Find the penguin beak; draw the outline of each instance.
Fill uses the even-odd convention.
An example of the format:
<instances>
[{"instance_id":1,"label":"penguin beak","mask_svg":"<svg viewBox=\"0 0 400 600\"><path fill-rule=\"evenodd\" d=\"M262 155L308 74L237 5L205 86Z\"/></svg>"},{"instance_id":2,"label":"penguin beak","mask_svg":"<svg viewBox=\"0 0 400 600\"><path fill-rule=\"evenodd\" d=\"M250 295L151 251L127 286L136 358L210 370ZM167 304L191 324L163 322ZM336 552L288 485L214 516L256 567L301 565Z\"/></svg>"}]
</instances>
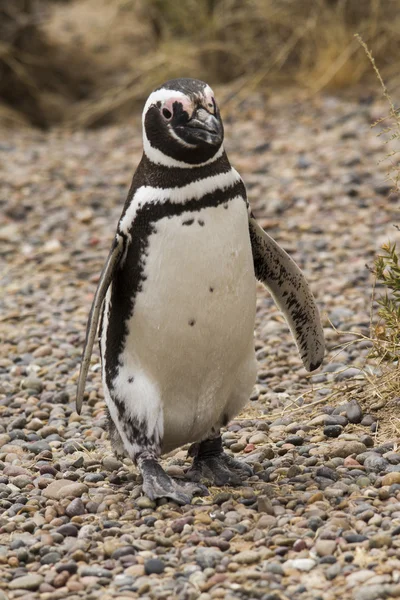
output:
<instances>
[{"instance_id":1,"label":"penguin beak","mask_svg":"<svg viewBox=\"0 0 400 600\"><path fill-rule=\"evenodd\" d=\"M191 129L192 136L208 143L216 146L221 144L223 139L223 129L220 121L218 118L201 107L194 112L191 119L186 123L186 127Z\"/></svg>"}]
</instances>

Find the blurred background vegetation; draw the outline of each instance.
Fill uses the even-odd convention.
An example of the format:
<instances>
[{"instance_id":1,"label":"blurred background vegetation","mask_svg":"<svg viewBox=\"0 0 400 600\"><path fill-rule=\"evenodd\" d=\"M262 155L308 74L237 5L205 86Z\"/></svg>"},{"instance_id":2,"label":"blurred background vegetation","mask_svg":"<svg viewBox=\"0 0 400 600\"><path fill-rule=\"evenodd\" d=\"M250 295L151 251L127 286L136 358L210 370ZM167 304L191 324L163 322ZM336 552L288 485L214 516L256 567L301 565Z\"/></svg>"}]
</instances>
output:
<instances>
[{"instance_id":1,"label":"blurred background vegetation","mask_svg":"<svg viewBox=\"0 0 400 600\"><path fill-rule=\"evenodd\" d=\"M400 83L399 69L392 57L400 55L400 0L0 0L0 120L16 124L32 124L43 129L59 123L73 127L91 127L123 120L137 110L152 89L170 77L189 76L204 79L221 90L223 103L239 102L252 91L268 94L280 87L297 86L311 93L348 88L375 76L366 55L353 36L359 32L370 49L392 93Z\"/></svg>"}]
</instances>

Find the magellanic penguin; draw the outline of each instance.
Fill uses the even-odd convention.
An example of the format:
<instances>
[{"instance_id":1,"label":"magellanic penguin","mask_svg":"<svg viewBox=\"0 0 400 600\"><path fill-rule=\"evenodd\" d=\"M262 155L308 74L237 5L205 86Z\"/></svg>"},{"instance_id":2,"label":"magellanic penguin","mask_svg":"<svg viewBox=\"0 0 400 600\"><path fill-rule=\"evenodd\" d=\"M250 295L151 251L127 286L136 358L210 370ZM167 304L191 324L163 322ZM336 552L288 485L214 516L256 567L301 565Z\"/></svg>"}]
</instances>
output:
<instances>
[{"instance_id":1,"label":"magellanic penguin","mask_svg":"<svg viewBox=\"0 0 400 600\"><path fill-rule=\"evenodd\" d=\"M223 452L220 431L241 409L248 399L256 378L254 335L256 300L256 279L264 283L287 320L306 369L312 371L320 365L324 352L323 334L317 307L303 274L286 252L259 226L251 213L241 177L230 164L223 146L223 125L212 89L204 82L192 79L170 80L150 94L143 111L143 156L134 176L109 255L103 270L90 313L77 393L77 410L80 414L90 357L100 317L100 348L105 398L109 413L109 430L114 451L132 458L143 476L143 491L151 499L167 497L181 504L190 502L193 495L205 489L199 482L207 480L217 485L237 485L252 472L248 467ZM160 455L192 442L189 452L193 457L193 464L186 474L188 481L178 483L165 473L158 461Z\"/></svg>"}]
</instances>

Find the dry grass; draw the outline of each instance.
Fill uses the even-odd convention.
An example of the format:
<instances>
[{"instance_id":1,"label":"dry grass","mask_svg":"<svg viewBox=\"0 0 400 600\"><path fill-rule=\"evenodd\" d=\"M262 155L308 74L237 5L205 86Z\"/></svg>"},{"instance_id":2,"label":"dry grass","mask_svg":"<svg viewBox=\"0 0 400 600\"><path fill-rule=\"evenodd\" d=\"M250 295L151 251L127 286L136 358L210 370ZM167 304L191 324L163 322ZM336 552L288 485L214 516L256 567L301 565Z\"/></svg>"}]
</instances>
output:
<instances>
[{"instance_id":1,"label":"dry grass","mask_svg":"<svg viewBox=\"0 0 400 600\"><path fill-rule=\"evenodd\" d=\"M19 125L30 123L41 128L45 128L62 120L66 113L66 107L81 100L89 88L92 76L85 62L85 55L78 56L71 44L63 46L48 37L42 28L43 16L34 0L0 0L0 102L0 120L8 124Z\"/></svg>"},{"instance_id":2,"label":"dry grass","mask_svg":"<svg viewBox=\"0 0 400 600\"><path fill-rule=\"evenodd\" d=\"M357 31L373 50L384 75L396 85L400 83L395 59L400 49L400 14L397 0L243 0L75 0L54 3L43 0L48 9L34 24L39 37L47 43L50 51L34 50L28 59L14 44L7 42L16 82L24 79L27 90L29 77L36 88L34 96L41 109L41 117L49 122L62 121L78 126L91 126L124 119L135 111L154 87L171 77L190 76L205 79L213 85L224 86L225 100L234 105L255 90L268 93L271 87L283 84L303 88L312 93L328 88L341 88L358 83L371 72L368 59L353 37ZM53 106L47 101L43 110L42 94L49 94L48 84L37 86L33 65L39 59L43 66L59 62L58 83L63 82L63 90L53 89ZM73 97L74 87L73 76L81 81L82 71L86 74L86 99ZM13 6L33 4L24 0L16 0ZM4 0L0 0L0 16L4 7L11 6ZM4 32L0 29L0 41L5 41Z\"/></svg>"}]
</instances>

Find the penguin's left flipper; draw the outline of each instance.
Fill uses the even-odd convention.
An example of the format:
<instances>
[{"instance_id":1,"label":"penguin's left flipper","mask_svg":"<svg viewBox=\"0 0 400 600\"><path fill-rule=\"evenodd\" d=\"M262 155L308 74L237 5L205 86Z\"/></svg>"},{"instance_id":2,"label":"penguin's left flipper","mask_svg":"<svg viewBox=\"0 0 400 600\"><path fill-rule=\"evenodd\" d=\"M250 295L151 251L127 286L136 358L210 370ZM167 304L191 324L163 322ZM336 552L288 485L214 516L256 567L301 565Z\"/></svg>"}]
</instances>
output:
<instances>
[{"instance_id":1,"label":"penguin's left flipper","mask_svg":"<svg viewBox=\"0 0 400 600\"><path fill-rule=\"evenodd\" d=\"M77 387L76 402L76 410L79 415L81 411L83 398L87 374L89 368L91 355L97 331L101 308L108 288L111 282L124 250L124 240L122 236L116 234L109 254L101 274L88 319L85 343L82 358Z\"/></svg>"},{"instance_id":2,"label":"penguin's left flipper","mask_svg":"<svg viewBox=\"0 0 400 600\"><path fill-rule=\"evenodd\" d=\"M314 298L307 282L302 272L290 256L260 227L251 212L249 218L249 230L256 278L264 284L272 295L275 302L284 315L294 338L304 365L309 372L318 368L323 360L324 352L324 336L319 314Z\"/></svg>"}]
</instances>

